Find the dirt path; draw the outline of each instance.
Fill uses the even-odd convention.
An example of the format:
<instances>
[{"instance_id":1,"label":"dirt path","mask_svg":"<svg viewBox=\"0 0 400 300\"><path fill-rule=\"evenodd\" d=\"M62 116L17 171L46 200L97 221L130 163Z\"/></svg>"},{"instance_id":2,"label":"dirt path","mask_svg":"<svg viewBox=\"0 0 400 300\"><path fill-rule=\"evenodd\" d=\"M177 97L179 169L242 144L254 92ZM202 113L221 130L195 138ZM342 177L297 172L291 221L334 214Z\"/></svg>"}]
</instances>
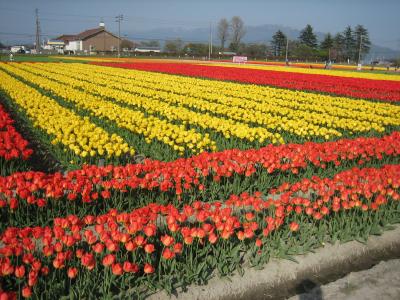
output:
<instances>
[{"instance_id":1,"label":"dirt path","mask_svg":"<svg viewBox=\"0 0 400 300\"><path fill-rule=\"evenodd\" d=\"M318 299L376 299L380 300L391 299L400 299L400 225L396 225L394 230L386 231L382 236L371 236L365 245L355 241L342 244L326 245L312 253L296 256L297 263L288 260L274 259L267 264L263 270L247 269L243 277L237 274L232 276L228 279L216 277L210 280L206 286L189 286L187 290L178 290L178 293L170 297L163 291L154 294L147 298L151 300L182 300L193 299L200 300L204 299L211 300L248 300L286 299L294 295L298 295L289 300ZM317 286L321 288L314 290L313 298L301 294L311 290ZM368 276L362 272L373 272Z\"/></svg>"},{"instance_id":2,"label":"dirt path","mask_svg":"<svg viewBox=\"0 0 400 300\"><path fill-rule=\"evenodd\" d=\"M367 270L357 272L353 272L340 279L325 285L314 287L312 282L304 282L303 288L310 291L290 298L288 300L317 300L321 299L328 300L340 299L369 300L367 299L376 300L374 299L385 300L400 299L400 258L387 261L383 261L371 268Z\"/></svg>"}]
</instances>

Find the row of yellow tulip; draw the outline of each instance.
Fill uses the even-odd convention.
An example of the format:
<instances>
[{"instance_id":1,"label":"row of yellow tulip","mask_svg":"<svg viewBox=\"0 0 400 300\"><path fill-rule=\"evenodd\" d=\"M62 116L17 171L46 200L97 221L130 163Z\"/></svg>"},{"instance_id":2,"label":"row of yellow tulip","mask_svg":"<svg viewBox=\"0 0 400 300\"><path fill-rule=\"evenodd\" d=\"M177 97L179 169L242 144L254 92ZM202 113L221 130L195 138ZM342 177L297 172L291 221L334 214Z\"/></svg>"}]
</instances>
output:
<instances>
[{"instance_id":1,"label":"row of yellow tulip","mask_svg":"<svg viewBox=\"0 0 400 300\"><path fill-rule=\"evenodd\" d=\"M12 77L0 69L0 87L19 107L23 109L32 122L34 126L39 128L48 134L52 139L52 144L62 144L65 148L70 150L77 155L83 157L88 156L103 155L108 157L115 156L119 156L124 153L134 154L134 149L129 147L128 145L121 137L114 134L111 135L99 127L90 122L87 118L83 118L75 114L69 110L61 106L55 101L39 92L33 88Z\"/></svg>"},{"instance_id":2,"label":"row of yellow tulip","mask_svg":"<svg viewBox=\"0 0 400 300\"><path fill-rule=\"evenodd\" d=\"M114 81L123 83L125 88L128 85L141 86L147 88L153 88L153 84L157 83L156 91L165 91L170 93L174 93L186 96L199 97L208 101L231 105L237 105L234 103L227 103L231 98L240 99L237 104L248 110L250 102L243 103L244 100L252 100L264 104L269 104L283 108L295 108L296 110L315 111L319 113L329 114L334 108L334 116L348 116L348 110L367 111L372 111L374 115L379 115L388 116L386 103L378 103L357 99L357 100L344 97L336 97L305 92L254 85L246 85L228 82L201 80L194 78L173 75L159 74L132 70L109 68L94 65L72 64L65 65L61 64L56 68L49 66L54 70L60 69L69 70L77 70L78 74L101 75L109 81L109 77L112 76ZM371 120L363 118L363 114L355 116L360 120ZM400 109L393 111L392 116L397 116ZM176 82L177 84L171 86L171 82Z\"/></svg>"},{"instance_id":3,"label":"row of yellow tulip","mask_svg":"<svg viewBox=\"0 0 400 300\"><path fill-rule=\"evenodd\" d=\"M256 139L262 143L266 138L274 143L283 141L282 137L278 134L273 135L261 127L251 128L245 123L254 123L273 130L289 132L304 137L319 136L323 137L338 136L342 135L339 131L319 126L318 121L312 116L300 118L289 111L273 105L264 105L245 99L239 99L227 98L216 102L204 100L199 97L185 95L184 92L175 91L170 87L163 91L164 82L156 87L140 77L136 80L114 77L110 81L110 74L102 74L98 72L92 72L80 66L76 68L69 66L54 68L46 64L33 66L39 68L43 74L43 69L52 73L47 76L55 78L60 74L72 85L79 86L87 91L111 98L143 108L151 112L155 112L165 115L169 118L183 118L191 123L204 128L210 128L223 133L225 137L234 136L252 141ZM216 113L224 118L210 116L209 113ZM196 109L203 113L196 113L188 109ZM289 120L290 113L293 118ZM72 69L74 75L70 75ZM76 80L71 80L72 76ZM175 110L175 114L170 112ZM241 107L243 105L248 108Z\"/></svg>"},{"instance_id":4,"label":"row of yellow tulip","mask_svg":"<svg viewBox=\"0 0 400 300\"><path fill-rule=\"evenodd\" d=\"M362 112L369 111L374 115L397 117L400 112L400 107L389 106L385 103L378 103L364 100L317 94L313 93L254 85L245 85L231 82L211 81L173 75L157 74L147 72L123 69L113 69L92 65L73 64L63 67L69 69L73 69L82 74L96 74L96 76L102 74L108 77L112 75L114 81L120 82L126 85L137 85L147 88L154 88L155 82L157 91L166 91L170 93L175 93L186 96L199 97L206 100L234 106L239 105L247 110L251 104L243 100L251 100L263 104L268 104L279 107L279 110L286 108L291 108L296 110L309 111L343 117L348 116L349 110L353 110ZM360 120L371 120L370 116L367 117L362 114L357 114L351 117ZM226 102L232 99L240 99L235 103ZM178 83L171 86L171 82ZM392 109L388 113L388 106ZM62 64L59 68L63 68Z\"/></svg>"},{"instance_id":5,"label":"row of yellow tulip","mask_svg":"<svg viewBox=\"0 0 400 300\"><path fill-rule=\"evenodd\" d=\"M65 100L72 103L78 107L88 110L97 117L110 120L115 123L118 127L126 129L136 134L143 134L147 143L151 143L154 138L159 141L170 146L182 156L186 150L192 153L198 153L207 150L216 150L215 142L211 140L207 134L201 134L193 130L186 130L184 125L176 125L151 115L147 117L140 111L122 107L112 102L93 95L81 90L59 82L57 82L24 70L29 65L7 65L7 70L44 89L50 91L57 96L61 97Z\"/></svg>"},{"instance_id":6,"label":"row of yellow tulip","mask_svg":"<svg viewBox=\"0 0 400 300\"><path fill-rule=\"evenodd\" d=\"M94 83L98 86L110 87L114 92L112 98L119 99L119 93L129 100L129 96L121 91L125 91L131 94L130 99L135 98L140 95L153 99L160 99L168 103L220 114L232 119L244 122L253 122L268 128L287 131L302 136L310 137L314 135L325 136L340 136L339 130L345 130L351 132L366 132L372 129L382 132L387 125L400 125L399 113L400 107L392 104L349 99L287 90L220 82L130 70L105 68L104 67L76 64L57 67L42 64L35 67L43 68L66 75L73 73L77 82L88 81L89 86ZM225 91L229 91L228 95L224 95Z\"/></svg>"},{"instance_id":7,"label":"row of yellow tulip","mask_svg":"<svg viewBox=\"0 0 400 300\"><path fill-rule=\"evenodd\" d=\"M58 69L54 72L54 68L49 67L45 64L40 67L38 65L32 66L28 65L21 67L29 71L71 86L83 89L87 92L95 95L99 95L106 99L110 98L120 102L144 109L149 113L156 113L172 121L184 122L205 129L210 129L221 133L226 138L233 136L244 140L253 141L257 141L261 143L269 142L276 143L284 143L284 141L278 133L272 133L262 127L251 127L245 123L240 123L230 119L221 118L213 116L208 113L199 113L182 106L171 105L173 101L160 101L146 93L145 97L139 95L133 86L126 86L130 92L127 92L122 89L118 89L121 85L115 82L108 80L105 82L93 74L92 78L88 78L85 74L71 75L71 70L66 70L63 72ZM166 92L161 92L160 97L164 99ZM264 118L268 123L269 121L265 116Z\"/></svg>"}]
</instances>

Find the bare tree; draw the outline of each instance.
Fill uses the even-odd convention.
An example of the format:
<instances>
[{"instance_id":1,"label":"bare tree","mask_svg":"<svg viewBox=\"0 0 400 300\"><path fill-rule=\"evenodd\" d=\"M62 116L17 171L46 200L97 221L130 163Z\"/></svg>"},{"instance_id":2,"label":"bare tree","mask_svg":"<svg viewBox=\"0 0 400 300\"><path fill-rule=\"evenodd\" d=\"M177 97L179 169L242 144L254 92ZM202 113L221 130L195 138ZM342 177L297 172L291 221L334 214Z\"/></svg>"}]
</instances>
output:
<instances>
[{"instance_id":1,"label":"bare tree","mask_svg":"<svg viewBox=\"0 0 400 300\"><path fill-rule=\"evenodd\" d=\"M232 37L232 41L231 48L237 51L239 47L240 42L244 35L245 35L246 31L244 27L244 23L242 19L238 16L234 16L231 20Z\"/></svg>"},{"instance_id":2,"label":"bare tree","mask_svg":"<svg viewBox=\"0 0 400 300\"><path fill-rule=\"evenodd\" d=\"M219 21L218 26L218 37L221 43L221 51L224 51L225 46L225 42L226 42L229 36L229 24L226 18L223 18Z\"/></svg>"}]
</instances>

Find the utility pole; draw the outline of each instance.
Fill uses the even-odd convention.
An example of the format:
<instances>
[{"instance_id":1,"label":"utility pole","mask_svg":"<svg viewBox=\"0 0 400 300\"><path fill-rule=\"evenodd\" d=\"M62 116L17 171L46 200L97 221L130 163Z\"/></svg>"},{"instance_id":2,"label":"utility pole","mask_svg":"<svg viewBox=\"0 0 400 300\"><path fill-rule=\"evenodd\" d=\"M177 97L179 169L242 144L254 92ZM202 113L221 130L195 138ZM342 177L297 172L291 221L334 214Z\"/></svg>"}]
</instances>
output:
<instances>
[{"instance_id":1,"label":"utility pole","mask_svg":"<svg viewBox=\"0 0 400 300\"><path fill-rule=\"evenodd\" d=\"M286 56L285 61L288 66L288 54L289 40L287 36L286 40L287 38L286 45Z\"/></svg>"},{"instance_id":2,"label":"utility pole","mask_svg":"<svg viewBox=\"0 0 400 300\"><path fill-rule=\"evenodd\" d=\"M212 48L212 30L211 23L210 21L210 25L209 40L209 60L211 60Z\"/></svg>"},{"instance_id":3,"label":"utility pole","mask_svg":"<svg viewBox=\"0 0 400 300\"><path fill-rule=\"evenodd\" d=\"M36 50L36 54L39 54L40 48L40 25L38 12L39 12L37 8L35 9L36 23L36 44L35 46Z\"/></svg>"},{"instance_id":4,"label":"utility pole","mask_svg":"<svg viewBox=\"0 0 400 300\"><path fill-rule=\"evenodd\" d=\"M118 22L118 59L120 56L120 46L121 42L120 37L120 26L121 22L123 19L123 15L121 14L115 17L116 18L116 22Z\"/></svg>"},{"instance_id":5,"label":"utility pole","mask_svg":"<svg viewBox=\"0 0 400 300\"><path fill-rule=\"evenodd\" d=\"M211 44L210 42L211 46L211 56L212 54L212 22L210 22L210 26L211 36Z\"/></svg>"},{"instance_id":6,"label":"utility pole","mask_svg":"<svg viewBox=\"0 0 400 300\"><path fill-rule=\"evenodd\" d=\"M361 58L361 53L362 39L362 35L360 35L360 39L359 50L358 60L358 64L360 64Z\"/></svg>"}]
</instances>

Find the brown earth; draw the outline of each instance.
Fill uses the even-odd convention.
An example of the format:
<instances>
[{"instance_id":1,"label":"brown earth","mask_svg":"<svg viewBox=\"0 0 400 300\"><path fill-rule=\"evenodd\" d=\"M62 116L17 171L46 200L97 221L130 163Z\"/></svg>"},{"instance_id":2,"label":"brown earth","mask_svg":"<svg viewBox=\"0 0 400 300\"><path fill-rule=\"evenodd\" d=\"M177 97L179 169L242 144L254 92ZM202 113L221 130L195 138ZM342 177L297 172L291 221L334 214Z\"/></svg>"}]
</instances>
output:
<instances>
[{"instance_id":1,"label":"brown earth","mask_svg":"<svg viewBox=\"0 0 400 300\"><path fill-rule=\"evenodd\" d=\"M392 264L391 262L379 264L382 261L400 257L400 226L395 226L394 230L386 231L382 236L371 236L366 244L355 241L342 244L327 245L311 254L294 256L298 263L286 260L273 260L268 263L263 270L247 269L243 277L237 274L232 276L228 279L215 277L205 286L191 286L185 291L178 290L176 295L169 297L164 291L151 295L148 299L156 300L169 299L203 299L212 300L217 299L221 300L242 299L285 299L297 294L293 299L320 299L322 298L303 298L307 295L298 295L317 287L314 293L328 297L333 297L337 294L339 298L325 298L329 299L346 299L350 296L359 297L354 299L377 299L377 297L365 298L369 295L384 295L378 300L391 299L391 295L397 295L399 291L400 274L400 263ZM369 269L378 263L369 277L363 281L364 272L359 276L352 272ZM386 280L387 285L383 285L381 291L373 292L374 287L378 288L385 280L381 275L393 276L393 280ZM342 281L332 282L346 275ZM386 294L390 298L383 298Z\"/></svg>"}]
</instances>

